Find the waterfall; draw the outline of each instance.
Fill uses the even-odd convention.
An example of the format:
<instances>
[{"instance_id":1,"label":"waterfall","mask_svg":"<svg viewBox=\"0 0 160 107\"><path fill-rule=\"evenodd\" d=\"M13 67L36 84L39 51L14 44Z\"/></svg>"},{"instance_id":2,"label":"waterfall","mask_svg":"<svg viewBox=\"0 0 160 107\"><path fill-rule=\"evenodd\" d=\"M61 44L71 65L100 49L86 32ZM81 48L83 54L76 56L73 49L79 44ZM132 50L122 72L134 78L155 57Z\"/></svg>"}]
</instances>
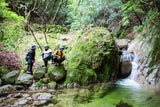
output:
<instances>
[{"instance_id":1,"label":"waterfall","mask_svg":"<svg viewBox=\"0 0 160 107\"><path fill-rule=\"evenodd\" d=\"M132 64L132 68L131 73L127 78L123 79L120 80L115 83L118 84L127 86L131 86L135 87L133 86L139 87L139 85L136 81L135 83L136 78L138 75L137 67L136 58L134 54L132 53L134 52L129 52L128 49L125 51L124 50L120 58L121 63L123 61L129 60Z\"/></svg>"},{"instance_id":2,"label":"waterfall","mask_svg":"<svg viewBox=\"0 0 160 107\"><path fill-rule=\"evenodd\" d=\"M120 60L121 62L124 61L128 60L131 61L132 65L132 68L131 73L129 77L127 77L128 79L135 80L138 75L137 68L137 62L136 64L135 59L136 59L133 53L129 53L128 51L124 51L122 55L121 56Z\"/></svg>"}]
</instances>

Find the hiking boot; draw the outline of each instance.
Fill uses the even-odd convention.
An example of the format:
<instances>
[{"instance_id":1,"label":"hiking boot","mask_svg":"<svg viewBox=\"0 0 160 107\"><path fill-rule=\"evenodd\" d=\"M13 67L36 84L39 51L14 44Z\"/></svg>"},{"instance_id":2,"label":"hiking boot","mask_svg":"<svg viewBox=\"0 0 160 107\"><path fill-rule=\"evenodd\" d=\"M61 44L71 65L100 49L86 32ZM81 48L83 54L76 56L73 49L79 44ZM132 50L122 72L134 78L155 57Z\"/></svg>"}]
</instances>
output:
<instances>
[{"instance_id":1,"label":"hiking boot","mask_svg":"<svg viewBox=\"0 0 160 107\"><path fill-rule=\"evenodd\" d=\"M27 74L32 74L32 72L28 71L27 70Z\"/></svg>"},{"instance_id":2,"label":"hiking boot","mask_svg":"<svg viewBox=\"0 0 160 107\"><path fill-rule=\"evenodd\" d=\"M57 65L57 63L53 63L55 64L56 67Z\"/></svg>"}]
</instances>

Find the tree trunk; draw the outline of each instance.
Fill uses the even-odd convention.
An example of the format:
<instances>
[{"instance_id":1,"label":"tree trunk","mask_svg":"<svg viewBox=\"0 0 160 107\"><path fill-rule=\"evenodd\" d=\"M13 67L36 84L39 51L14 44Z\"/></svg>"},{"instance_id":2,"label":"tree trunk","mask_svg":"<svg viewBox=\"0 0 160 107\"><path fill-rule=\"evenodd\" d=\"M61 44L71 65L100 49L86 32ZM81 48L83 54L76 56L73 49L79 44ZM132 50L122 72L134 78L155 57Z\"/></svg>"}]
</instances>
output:
<instances>
[{"instance_id":1,"label":"tree trunk","mask_svg":"<svg viewBox=\"0 0 160 107\"><path fill-rule=\"evenodd\" d=\"M43 52L42 48L39 43L35 35L34 34L34 33L30 26L29 25L29 30L30 30L35 40L39 47L42 53L42 50Z\"/></svg>"},{"instance_id":2,"label":"tree trunk","mask_svg":"<svg viewBox=\"0 0 160 107\"><path fill-rule=\"evenodd\" d=\"M75 10L75 14L81 2L81 0L79 0L78 4ZM76 14L75 15L76 15Z\"/></svg>"},{"instance_id":3,"label":"tree trunk","mask_svg":"<svg viewBox=\"0 0 160 107\"><path fill-rule=\"evenodd\" d=\"M54 22L59 11L61 7L62 1L63 0L60 0L58 8L52 20L52 22Z\"/></svg>"}]
</instances>

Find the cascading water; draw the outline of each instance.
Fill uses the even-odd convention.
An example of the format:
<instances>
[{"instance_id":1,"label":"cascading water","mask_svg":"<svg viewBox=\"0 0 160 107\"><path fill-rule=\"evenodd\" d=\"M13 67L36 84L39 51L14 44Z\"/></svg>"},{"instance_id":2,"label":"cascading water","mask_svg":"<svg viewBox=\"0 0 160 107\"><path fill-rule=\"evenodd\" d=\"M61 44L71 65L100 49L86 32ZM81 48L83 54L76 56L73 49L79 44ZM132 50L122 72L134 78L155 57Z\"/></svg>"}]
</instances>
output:
<instances>
[{"instance_id":1,"label":"cascading water","mask_svg":"<svg viewBox=\"0 0 160 107\"><path fill-rule=\"evenodd\" d=\"M137 67L136 58L132 52L128 52L129 48L125 51L123 51L123 52L120 59L121 62L124 61L128 60L129 61L132 63L132 68L131 73L127 78L123 79L120 80L116 82L116 84L130 86L136 86L136 87L140 86L136 81L135 83L136 78L138 75Z\"/></svg>"}]
</instances>

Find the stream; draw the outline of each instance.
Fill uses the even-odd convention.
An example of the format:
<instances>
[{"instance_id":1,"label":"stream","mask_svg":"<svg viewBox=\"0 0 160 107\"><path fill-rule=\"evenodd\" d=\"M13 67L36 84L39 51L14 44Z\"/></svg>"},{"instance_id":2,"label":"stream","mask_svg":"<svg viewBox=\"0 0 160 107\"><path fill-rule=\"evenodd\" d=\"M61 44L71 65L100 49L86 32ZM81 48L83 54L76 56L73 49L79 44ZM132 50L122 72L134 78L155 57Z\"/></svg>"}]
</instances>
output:
<instances>
[{"instance_id":1,"label":"stream","mask_svg":"<svg viewBox=\"0 0 160 107\"><path fill-rule=\"evenodd\" d=\"M94 84L84 87L77 88L71 89L60 89L56 90L46 89L38 89L28 90L23 93L17 93L20 95L18 96L16 92L16 94L10 94L6 96L2 97L0 97L0 107L15 107L19 106L28 107L32 107L36 106L43 107L98 107L149 107L159 107L160 105L160 94L159 90L145 86L141 85L134 81L135 80L138 73L136 69L137 69L137 65L135 62L136 59L133 54L125 54L121 56L121 61L126 60L130 60L132 63L132 70L130 76L124 79L119 80L115 82L104 83ZM39 96L37 97L38 92L39 94L40 92Z\"/></svg>"}]
</instances>

